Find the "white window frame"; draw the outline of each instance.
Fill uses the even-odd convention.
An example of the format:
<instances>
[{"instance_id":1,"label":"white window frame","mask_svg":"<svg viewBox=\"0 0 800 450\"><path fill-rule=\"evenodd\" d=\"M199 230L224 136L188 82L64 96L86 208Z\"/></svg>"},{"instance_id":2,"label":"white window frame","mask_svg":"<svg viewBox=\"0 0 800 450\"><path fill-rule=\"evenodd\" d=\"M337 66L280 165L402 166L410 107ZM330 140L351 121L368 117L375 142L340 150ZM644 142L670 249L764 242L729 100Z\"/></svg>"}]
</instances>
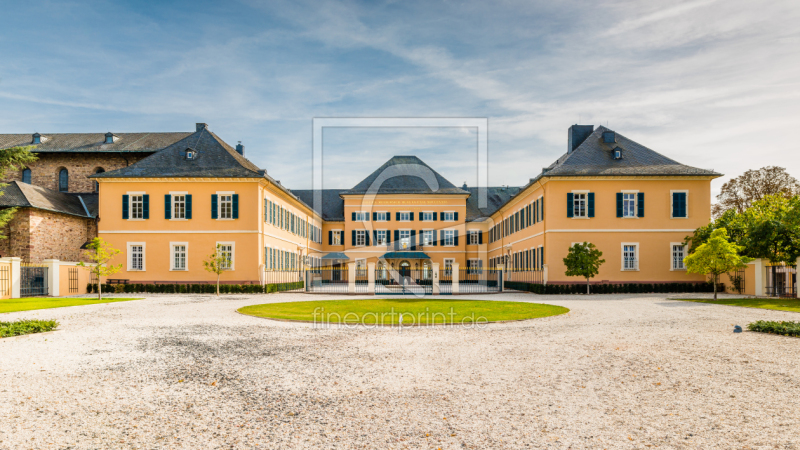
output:
<instances>
[{"instance_id":1,"label":"white window frame","mask_svg":"<svg viewBox=\"0 0 800 450\"><path fill-rule=\"evenodd\" d=\"M127 257L127 270L131 272L142 272L146 271L146 242L127 242L126 246L128 254ZM132 254L131 247L134 246L142 246L142 269L134 269L132 262Z\"/></svg>"},{"instance_id":2,"label":"white window frame","mask_svg":"<svg viewBox=\"0 0 800 450\"><path fill-rule=\"evenodd\" d=\"M188 194L188 192L169 192L170 198L170 207L171 209L170 220L179 221L184 221L188 220L186 217L187 202L186 197ZM175 196L184 196L183 207L184 214L182 218L176 218L176 211L175 207L176 203Z\"/></svg>"},{"instance_id":3,"label":"white window frame","mask_svg":"<svg viewBox=\"0 0 800 450\"><path fill-rule=\"evenodd\" d=\"M364 247L366 246L366 242L367 230L362 229L360 230L355 230L356 234L355 246L358 247Z\"/></svg>"},{"instance_id":4,"label":"white window frame","mask_svg":"<svg viewBox=\"0 0 800 450\"><path fill-rule=\"evenodd\" d=\"M467 245L479 245L479 238L480 230L467 230Z\"/></svg>"},{"instance_id":5,"label":"white window frame","mask_svg":"<svg viewBox=\"0 0 800 450\"><path fill-rule=\"evenodd\" d=\"M170 253L170 271L177 271L184 272L188 271L189 253L188 249L190 244L187 242L169 242ZM175 267L175 246L185 246L185 266L182 270Z\"/></svg>"},{"instance_id":6,"label":"white window frame","mask_svg":"<svg viewBox=\"0 0 800 450\"><path fill-rule=\"evenodd\" d=\"M233 191L216 191L217 199L217 220L234 220L233 215L233 195L236 193ZM231 208L231 214L230 218L222 218L222 206L223 202L222 200L222 196L230 196L231 198L230 202Z\"/></svg>"},{"instance_id":7,"label":"white window frame","mask_svg":"<svg viewBox=\"0 0 800 450\"><path fill-rule=\"evenodd\" d=\"M623 214L622 218L627 219L638 219L638 196L639 190L623 190L619 192L623 193ZM633 215L629 216L626 216L625 201L625 195L629 195L633 195Z\"/></svg>"},{"instance_id":8,"label":"white window frame","mask_svg":"<svg viewBox=\"0 0 800 450\"><path fill-rule=\"evenodd\" d=\"M444 230L444 239L442 243L443 246L448 247L454 247L455 245L454 240L455 242L455 230ZM450 242L448 245L448 241ZM449 238L448 236L449 233Z\"/></svg>"},{"instance_id":9,"label":"white window frame","mask_svg":"<svg viewBox=\"0 0 800 450\"><path fill-rule=\"evenodd\" d=\"M571 206L573 214L572 219L589 219L588 212L588 194L591 192L588 190L574 190L570 192L573 194L573 202ZM580 216L576 215L575 206L575 202L576 200L574 196L583 195L584 206L583 211L584 209L584 215Z\"/></svg>"},{"instance_id":10,"label":"white window frame","mask_svg":"<svg viewBox=\"0 0 800 450\"><path fill-rule=\"evenodd\" d=\"M400 249L403 250L410 249L411 235L411 229L400 229L399 232L399 241ZM403 237L405 233L409 233L407 237ZM402 244L406 244L405 246Z\"/></svg>"},{"instance_id":11,"label":"white window frame","mask_svg":"<svg viewBox=\"0 0 800 450\"><path fill-rule=\"evenodd\" d=\"M366 275L368 266L367 265L367 259L365 258L360 258L355 260L355 265L356 273L361 275L362 276Z\"/></svg>"},{"instance_id":12,"label":"white window frame","mask_svg":"<svg viewBox=\"0 0 800 450\"><path fill-rule=\"evenodd\" d=\"M483 268L481 262L480 264L481 258L469 258L467 261L467 274L478 274L482 273Z\"/></svg>"},{"instance_id":13,"label":"white window frame","mask_svg":"<svg viewBox=\"0 0 800 450\"><path fill-rule=\"evenodd\" d=\"M444 215L443 217L443 221L450 222L455 222L455 211L443 211ZM448 215L452 215L452 218L448 218Z\"/></svg>"},{"instance_id":14,"label":"white window frame","mask_svg":"<svg viewBox=\"0 0 800 450\"><path fill-rule=\"evenodd\" d=\"M390 213L386 211L377 211L376 214L376 220L374 221L381 222L385 222L389 221L389 215Z\"/></svg>"},{"instance_id":15,"label":"white window frame","mask_svg":"<svg viewBox=\"0 0 800 450\"><path fill-rule=\"evenodd\" d=\"M335 230L330 230L333 234L333 240L335 242L329 245L334 245L339 246L343 245L343 230L339 229L333 229ZM336 243L337 239L338 236L338 243Z\"/></svg>"},{"instance_id":16,"label":"white window frame","mask_svg":"<svg viewBox=\"0 0 800 450\"><path fill-rule=\"evenodd\" d=\"M422 230L422 245L425 246L433 246L433 242L434 242L436 238L435 233L436 235L436 230L428 229L424 230ZM430 239L426 241L426 235L428 235L429 233Z\"/></svg>"},{"instance_id":17,"label":"white window frame","mask_svg":"<svg viewBox=\"0 0 800 450\"><path fill-rule=\"evenodd\" d=\"M669 211L671 219L688 219L690 214L689 213L689 190L670 190L670 209ZM673 216L674 207L673 202L674 204L674 193L686 193L686 217L677 217Z\"/></svg>"},{"instance_id":18,"label":"white window frame","mask_svg":"<svg viewBox=\"0 0 800 450\"><path fill-rule=\"evenodd\" d=\"M621 242L621 271L630 272L635 272L639 271L640 259L640 250L638 242ZM625 266L625 246L634 246L634 268L626 269Z\"/></svg>"},{"instance_id":19,"label":"white window frame","mask_svg":"<svg viewBox=\"0 0 800 450\"><path fill-rule=\"evenodd\" d=\"M129 201L129 215L127 220L132 221L141 221L145 220L144 217L144 196L147 193L143 191L138 191L136 192L126 192L126 195L128 195ZM141 205L141 209L142 217L136 218L133 217L133 206L134 202L133 197L136 196L142 196Z\"/></svg>"},{"instance_id":20,"label":"white window frame","mask_svg":"<svg viewBox=\"0 0 800 450\"><path fill-rule=\"evenodd\" d=\"M375 236L375 243L373 243L377 246L387 246L389 241L389 230L382 229L380 230L374 230L376 231ZM383 238L380 237L381 233L383 234Z\"/></svg>"},{"instance_id":21,"label":"white window frame","mask_svg":"<svg viewBox=\"0 0 800 450\"><path fill-rule=\"evenodd\" d=\"M681 268L675 268L674 247L677 246L681 246L683 249L683 258L685 259L687 255L687 247L684 243L680 242L670 242L670 271L686 271L685 263L683 259L681 261Z\"/></svg>"},{"instance_id":22,"label":"white window frame","mask_svg":"<svg viewBox=\"0 0 800 450\"><path fill-rule=\"evenodd\" d=\"M435 214L438 214L434 211L424 211L420 212L420 221L429 222L433 222ZM425 214L429 214L431 218L427 219L425 218Z\"/></svg>"},{"instance_id":23,"label":"white window frame","mask_svg":"<svg viewBox=\"0 0 800 450\"><path fill-rule=\"evenodd\" d=\"M231 254L230 263L231 261L230 267L224 269L230 271L236 270L235 269L235 242L231 241L217 241L215 244L215 250L218 245L230 245L231 247Z\"/></svg>"},{"instance_id":24,"label":"white window frame","mask_svg":"<svg viewBox=\"0 0 800 450\"><path fill-rule=\"evenodd\" d=\"M361 211L355 211L355 216L356 214L355 221L358 222L365 222L369 221L369 212Z\"/></svg>"},{"instance_id":25,"label":"white window frame","mask_svg":"<svg viewBox=\"0 0 800 450\"><path fill-rule=\"evenodd\" d=\"M452 270L455 263L455 259L453 258L444 258L443 261L443 267L445 270L445 274L450 275L452 275Z\"/></svg>"},{"instance_id":26,"label":"white window frame","mask_svg":"<svg viewBox=\"0 0 800 450\"><path fill-rule=\"evenodd\" d=\"M404 222L410 222L411 220L411 212L409 211L399 211L399 220L397 221Z\"/></svg>"}]
</instances>

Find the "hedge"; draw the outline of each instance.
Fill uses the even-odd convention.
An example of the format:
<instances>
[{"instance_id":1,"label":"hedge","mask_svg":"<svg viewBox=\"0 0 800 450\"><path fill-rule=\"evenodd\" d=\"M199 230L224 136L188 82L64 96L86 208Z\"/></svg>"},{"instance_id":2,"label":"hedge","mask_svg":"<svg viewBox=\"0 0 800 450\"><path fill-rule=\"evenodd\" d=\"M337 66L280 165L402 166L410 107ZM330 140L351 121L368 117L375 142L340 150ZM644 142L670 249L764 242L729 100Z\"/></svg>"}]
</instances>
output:
<instances>
[{"instance_id":1,"label":"hedge","mask_svg":"<svg viewBox=\"0 0 800 450\"><path fill-rule=\"evenodd\" d=\"M590 284L590 293L595 294L647 293L660 293L713 292L713 284L709 282L703 283L636 283L614 284ZM566 284L538 284L506 281L503 286L508 289L532 292L538 294L586 294L586 283ZM717 288L718 292L724 292L724 283L719 283Z\"/></svg>"},{"instance_id":2,"label":"hedge","mask_svg":"<svg viewBox=\"0 0 800 450\"><path fill-rule=\"evenodd\" d=\"M748 330L753 331L783 335L800 337L800 322L793 322L785 321L781 322L771 321L758 321L751 323L747 326Z\"/></svg>"},{"instance_id":3,"label":"hedge","mask_svg":"<svg viewBox=\"0 0 800 450\"><path fill-rule=\"evenodd\" d=\"M12 322L0 322L0 338L7 337L51 331L58 327L58 322L54 320L19 320Z\"/></svg>"},{"instance_id":4,"label":"hedge","mask_svg":"<svg viewBox=\"0 0 800 450\"><path fill-rule=\"evenodd\" d=\"M131 283L129 284L102 284L102 293L141 293L216 294L216 284L147 284ZM220 284L220 293L231 294L261 294L294 290L304 288L304 281L270 284L263 285L257 284L244 285L236 284ZM87 293L97 293L97 284L91 283L87 285Z\"/></svg>"}]
</instances>

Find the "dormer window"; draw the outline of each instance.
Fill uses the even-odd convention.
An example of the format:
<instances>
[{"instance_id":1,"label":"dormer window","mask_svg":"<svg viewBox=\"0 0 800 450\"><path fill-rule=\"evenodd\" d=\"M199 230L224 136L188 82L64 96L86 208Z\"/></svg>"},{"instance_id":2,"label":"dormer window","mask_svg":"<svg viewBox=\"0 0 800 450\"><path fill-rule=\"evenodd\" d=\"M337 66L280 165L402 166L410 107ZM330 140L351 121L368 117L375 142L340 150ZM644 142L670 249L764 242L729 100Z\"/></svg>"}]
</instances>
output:
<instances>
[{"instance_id":1,"label":"dormer window","mask_svg":"<svg viewBox=\"0 0 800 450\"><path fill-rule=\"evenodd\" d=\"M32 144L41 144L42 140L41 139L41 135L38 133L34 133L32 136Z\"/></svg>"},{"instance_id":2,"label":"dormer window","mask_svg":"<svg viewBox=\"0 0 800 450\"><path fill-rule=\"evenodd\" d=\"M105 134L105 137L104 144L113 144L116 140L120 139L117 136L110 132L109 132Z\"/></svg>"},{"instance_id":3,"label":"dormer window","mask_svg":"<svg viewBox=\"0 0 800 450\"><path fill-rule=\"evenodd\" d=\"M187 148L185 152L185 156L186 160L192 160L196 159L197 153L192 149Z\"/></svg>"},{"instance_id":4,"label":"dormer window","mask_svg":"<svg viewBox=\"0 0 800 450\"><path fill-rule=\"evenodd\" d=\"M615 160L619 160L623 158L622 157L621 149L618 147L613 150L613 157Z\"/></svg>"},{"instance_id":5,"label":"dormer window","mask_svg":"<svg viewBox=\"0 0 800 450\"><path fill-rule=\"evenodd\" d=\"M616 141L615 131L604 131L602 135L603 139L603 142L608 144L611 143L615 143Z\"/></svg>"}]
</instances>

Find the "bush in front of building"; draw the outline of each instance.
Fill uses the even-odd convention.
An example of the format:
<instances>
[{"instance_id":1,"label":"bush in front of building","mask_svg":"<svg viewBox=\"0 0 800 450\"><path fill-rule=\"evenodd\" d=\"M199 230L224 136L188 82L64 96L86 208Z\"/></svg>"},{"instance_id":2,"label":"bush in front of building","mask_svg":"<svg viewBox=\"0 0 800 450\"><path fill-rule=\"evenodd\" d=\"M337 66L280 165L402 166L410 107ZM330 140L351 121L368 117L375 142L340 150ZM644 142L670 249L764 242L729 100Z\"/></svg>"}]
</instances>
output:
<instances>
[{"instance_id":1,"label":"bush in front of building","mask_svg":"<svg viewBox=\"0 0 800 450\"><path fill-rule=\"evenodd\" d=\"M216 294L216 284L149 284L131 283L129 284L102 284L101 289L105 292L128 293L147 293L170 294ZM295 282L268 284L264 285L256 284L245 285L237 284L220 284L220 293L239 294L262 294L287 291L301 289L304 287L304 282ZM91 283L87 285L87 293L97 292L97 284Z\"/></svg>"},{"instance_id":2,"label":"bush in front of building","mask_svg":"<svg viewBox=\"0 0 800 450\"><path fill-rule=\"evenodd\" d=\"M58 322L54 320L26 320L24 319L11 322L0 322L0 338L16 336L28 334L47 332L52 330L58 327Z\"/></svg>"},{"instance_id":3,"label":"bush in front of building","mask_svg":"<svg viewBox=\"0 0 800 450\"><path fill-rule=\"evenodd\" d=\"M613 284L593 284L590 289L592 294L617 294L640 293L685 293L689 292L698 293L714 292L714 287L712 283L679 283L635 283ZM551 295L568 294L586 294L585 284L547 284L549 285L518 282L504 282L505 289L531 292L537 294ZM718 290L724 290L724 283L718 283Z\"/></svg>"}]
</instances>

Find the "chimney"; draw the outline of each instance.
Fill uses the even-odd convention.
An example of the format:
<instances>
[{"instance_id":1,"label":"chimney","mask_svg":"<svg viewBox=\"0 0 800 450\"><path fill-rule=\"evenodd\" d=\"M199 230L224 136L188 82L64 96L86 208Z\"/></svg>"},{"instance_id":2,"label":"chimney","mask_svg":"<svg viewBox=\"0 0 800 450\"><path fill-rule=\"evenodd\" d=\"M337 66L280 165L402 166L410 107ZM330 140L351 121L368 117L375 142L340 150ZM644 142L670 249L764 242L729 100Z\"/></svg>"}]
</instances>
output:
<instances>
[{"instance_id":1,"label":"chimney","mask_svg":"<svg viewBox=\"0 0 800 450\"><path fill-rule=\"evenodd\" d=\"M244 156L244 147L241 143L241 141L238 141L236 148L237 153L238 153L243 156Z\"/></svg>"},{"instance_id":2,"label":"chimney","mask_svg":"<svg viewBox=\"0 0 800 450\"><path fill-rule=\"evenodd\" d=\"M208 128L208 125L205 123L196 123L196 131L200 131L204 130Z\"/></svg>"},{"instance_id":3,"label":"chimney","mask_svg":"<svg viewBox=\"0 0 800 450\"><path fill-rule=\"evenodd\" d=\"M573 151L585 141L593 131L593 125L578 125L576 124L571 126L568 130L568 153L571 153Z\"/></svg>"}]
</instances>

